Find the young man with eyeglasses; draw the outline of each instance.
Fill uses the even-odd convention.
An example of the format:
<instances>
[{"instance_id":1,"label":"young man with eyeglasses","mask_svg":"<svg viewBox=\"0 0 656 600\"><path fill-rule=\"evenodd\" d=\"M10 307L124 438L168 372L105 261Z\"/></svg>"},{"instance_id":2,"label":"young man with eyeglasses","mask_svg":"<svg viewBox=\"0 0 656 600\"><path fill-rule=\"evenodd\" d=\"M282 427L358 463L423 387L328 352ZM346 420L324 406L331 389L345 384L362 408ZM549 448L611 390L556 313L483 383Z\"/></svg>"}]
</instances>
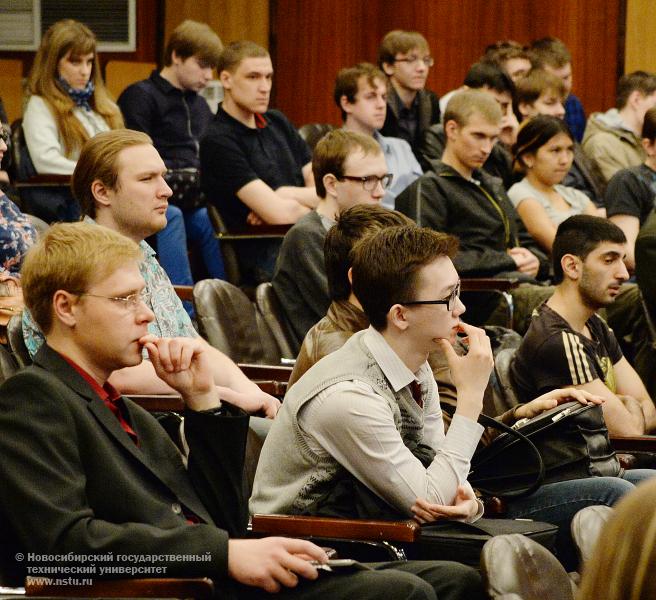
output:
<instances>
[{"instance_id":1,"label":"young man with eyeglasses","mask_svg":"<svg viewBox=\"0 0 656 600\"><path fill-rule=\"evenodd\" d=\"M384 36L378 51L378 65L389 79L390 87L387 100L388 110L381 132L384 136L400 137L409 143L415 155L419 159L419 146L423 132L431 125L440 122L440 114L439 99L435 93L425 88L428 72L434 63L427 40L418 32L412 31L392 30Z\"/></svg>"},{"instance_id":2,"label":"young man with eyeglasses","mask_svg":"<svg viewBox=\"0 0 656 600\"><path fill-rule=\"evenodd\" d=\"M351 207L360 204L371 206L380 203L392 179L380 147L372 137L345 130L334 130L325 135L315 147L312 164L317 194L320 199L316 209L304 216L292 227L283 240L272 281L273 287L280 302L288 324L295 337L295 351L297 351L307 331L324 316L330 303L324 258L324 242L327 232L341 213Z\"/></svg>"},{"instance_id":3,"label":"young man with eyeglasses","mask_svg":"<svg viewBox=\"0 0 656 600\"><path fill-rule=\"evenodd\" d=\"M344 129L373 137L383 151L388 170L392 175L391 185L387 189L382 201L383 206L393 209L395 197L422 174L422 169L407 142L401 139L381 135L379 129L383 126L387 109L386 101L388 90L384 74L371 63L360 63L352 67L342 69L337 75L334 90L334 100L341 111Z\"/></svg>"},{"instance_id":4,"label":"young man with eyeglasses","mask_svg":"<svg viewBox=\"0 0 656 600\"><path fill-rule=\"evenodd\" d=\"M393 513L426 522L446 517L475 521L483 512L467 480L470 459L484 429L476 423L493 362L490 342L484 331L460 322L464 307L457 295L459 277L450 259L458 244L452 236L409 225L386 228L362 239L353 249L352 288L372 326L353 335L343 346L311 367L289 392L265 442L257 470L250 505L251 513L322 514L322 498L332 504L331 491L339 491L345 476L363 486L363 493L372 494ZM456 413L448 433L444 433L437 387L427 360L429 352L440 348L446 353L458 394ZM445 572L441 586L447 584L451 593L437 594L439 598L479 597L482 592L461 578L472 573L464 566L437 562ZM469 338L469 353L459 358L451 346L459 330ZM343 506L345 514L355 510L355 498L351 495L352 506ZM413 304L437 300L444 304Z\"/></svg>"}]
</instances>

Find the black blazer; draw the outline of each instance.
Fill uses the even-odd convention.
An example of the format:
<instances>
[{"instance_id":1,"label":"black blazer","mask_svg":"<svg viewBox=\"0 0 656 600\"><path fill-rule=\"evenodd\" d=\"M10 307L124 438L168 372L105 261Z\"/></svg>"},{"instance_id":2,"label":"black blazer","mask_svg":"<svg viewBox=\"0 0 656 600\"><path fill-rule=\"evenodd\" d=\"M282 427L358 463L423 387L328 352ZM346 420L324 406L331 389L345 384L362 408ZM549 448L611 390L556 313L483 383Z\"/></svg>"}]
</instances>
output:
<instances>
[{"instance_id":1,"label":"black blazer","mask_svg":"<svg viewBox=\"0 0 656 600\"><path fill-rule=\"evenodd\" d=\"M34 365L12 376L0 389L0 510L10 529L9 541L4 526L5 550L50 554L66 553L95 554L113 552L115 565L120 554L163 555L150 564L166 566L166 576L225 576L227 572L227 537L244 531L247 514L241 478L248 417L239 410L224 416L186 411L185 436L190 449L188 466L176 446L154 418L128 399L122 398L130 424L138 435L139 447L135 445L114 416L86 382L60 355L45 344L35 357ZM193 512L202 522L196 525L189 525L184 513ZM182 560L168 555L194 555L206 558ZM12 553L5 567L22 567L14 562Z\"/></svg>"}]
</instances>

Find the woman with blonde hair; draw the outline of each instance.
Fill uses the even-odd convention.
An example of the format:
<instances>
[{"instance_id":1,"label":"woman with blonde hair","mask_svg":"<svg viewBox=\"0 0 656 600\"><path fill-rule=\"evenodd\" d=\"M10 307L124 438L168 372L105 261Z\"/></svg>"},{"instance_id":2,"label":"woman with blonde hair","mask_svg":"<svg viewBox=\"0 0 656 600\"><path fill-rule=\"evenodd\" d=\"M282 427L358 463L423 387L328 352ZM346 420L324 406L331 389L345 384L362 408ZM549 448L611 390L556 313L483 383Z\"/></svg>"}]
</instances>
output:
<instances>
[{"instance_id":1,"label":"woman with blonde hair","mask_svg":"<svg viewBox=\"0 0 656 600\"><path fill-rule=\"evenodd\" d=\"M584 566L583 576L577 600L653 600L656 596L656 482L652 479L641 484L618 503L615 508L615 513L606 525L601 534L594 553Z\"/></svg>"},{"instance_id":2,"label":"woman with blonde hair","mask_svg":"<svg viewBox=\"0 0 656 600\"><path fill-rule=\"evenodd\" d=\"M23 119L23 128L28 151L37 173L72 175L82 144L101 131L123 127L123 120L119 109L108 93L101 78L96 49L96 37L86 25L70 19L64 19L53 24L44 35L28 79L28 100ZM36 214L47 221L60 220L76 220L79 215L79 208L71 196L57 197L49 192L42 197L33 199L31 207Z\"/></svg>"}]
</instances>

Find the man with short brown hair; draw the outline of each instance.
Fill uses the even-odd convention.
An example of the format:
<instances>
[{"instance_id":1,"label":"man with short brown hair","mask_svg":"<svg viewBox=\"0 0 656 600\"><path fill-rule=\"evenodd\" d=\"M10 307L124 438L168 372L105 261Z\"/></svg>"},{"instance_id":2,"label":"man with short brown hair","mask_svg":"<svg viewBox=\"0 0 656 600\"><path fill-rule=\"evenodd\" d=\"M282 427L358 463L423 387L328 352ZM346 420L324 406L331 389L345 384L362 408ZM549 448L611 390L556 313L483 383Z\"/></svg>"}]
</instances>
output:
<instances>
[{"instance_id":1,"label":"man with short brown hair","mask_svg":"<svg viewBox=\"0 0 656 600\"><path fill-rule=\"evenodd\" d=\"M249 224L292 224L315 207L318 201L312 175L310 150L295 128L281 112L268 109L274 69L268 51L252 42L242 41L229 44L224 50L217 68L224 91L224 99L201 141L200 150L202 187L209 201L216 205L229 229L237 229ZM252 284L271 279L280 245L278 241L241 242L239 258L245 279Z\"/></svg>"},{"instance_id":2,"label":"man with short brown hair","mask_svg":"<svg viewBox=\"0 0 656 600\"><path fill-rule=\"evenodd\" d=\"M328 291L324 258L324 242L327 233L342 212L352 206L363 204L369 207L380 204L391 179L382 150L375 139L352 131L334 130L325 135L316 145L313 157L313 169L317 194L320 199L316 209L301 218L285 235L278 258L272 284L294 338L293 351L297 351L308 329L324 315L330 302Z\"/></svg>"},{"instance_id":3,"label":"man with short brown hair","mask_svg":"<svg viewBox=\"0 0 656 600\"><path fill-rule=\"evenodd\" d=\"M434 63L427 40L423 35L415 31L394 30L387 33L381 42L378 53L378 66L389 78L388 110L381 132L383 136L400 137L409 143L416 157L419 158L419 145L423 131L434 123L439 123L440 117L439 99L435 93L425 88L428 72Z\"/></svg>"},{"instance_id":4,"label":"man with short brown hair","mask_svg":"<svg viewBox=\"0 0 656 600\"><path fill-rule=\"evenodd\" d=\"M356 65L340 70L336 78L333 96L336 104L340 108L345 129L373 137L383 151L388 170L392 177L391 182L385 193L382 202L385 207L393 209L395 197L422 174L422 169L411 148L405 140L394 137L381 135L380 130L384 123L385 116L389 109L386 103L388 88L384 74L371 63L360 63Z\"/></svg>"}]
</instances>

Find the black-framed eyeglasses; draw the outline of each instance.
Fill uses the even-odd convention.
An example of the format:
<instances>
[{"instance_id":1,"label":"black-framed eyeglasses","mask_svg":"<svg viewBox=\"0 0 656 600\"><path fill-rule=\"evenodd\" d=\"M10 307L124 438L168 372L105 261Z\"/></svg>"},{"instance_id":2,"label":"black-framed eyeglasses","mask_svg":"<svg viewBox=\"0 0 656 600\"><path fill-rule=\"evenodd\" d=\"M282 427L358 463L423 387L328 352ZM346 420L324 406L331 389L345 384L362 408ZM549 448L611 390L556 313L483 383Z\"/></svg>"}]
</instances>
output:
<instances>
[{"instance_id":1,"label":"black-framed eyeglasses","mask_svg":"<svg viewBox=\"0 0 656 600\"><path fill-rule=\"evenodd\" d=\"M395 58L393 62L405 62L412 66L416 64L419 61L423 62L425 66L429 68L434 65L434 59L432 56L428 56L420 57L415 55L411 55L404 58Z\"/></svg>"},{"instance_id":2,"label":"black-framed eyeglasses","mask_svg":"<svg viewBox=\"0 0 656 600\"><path fill-rule=\"evenodd\" d=\"M448 297L440 300L434 300L412 301L400 303L406 306L413 305L438 305L443 304L447 306L447 310L451 311L455 308L456 302L459 298L460 294L460 282L458 282Z\"/></svg>"},{"instance_id":3,"label":"black-framed eyeglasses","mask_svg":"<svg viewBox=\"0 0 656 600\"><path fill-rule=\"evenodd\" d=\"M86 293L79 294L80 297L85 296L107 299L121 304L128 310L136 311L141 301L148 307L151 296L150 292L145 289L140 292L135 293L124 296L109 296Z\"/></svg>"},{"instance_id":4,"label":"black-framed eyeglasses","mask_svg":"<svg viewBox=\"0 0 656 600\"><path fill-rule=\"evenodd\" d=\"M370 192L375 190L375 189L379 182L384 190L388 189L392 182L393 178L393 173L388 173L380 177L375 175L361 176L353 176L343 175L337 178L339 180L346 180L358 182L361 182L363 189Z\"/></svg>"}]
</instances>

